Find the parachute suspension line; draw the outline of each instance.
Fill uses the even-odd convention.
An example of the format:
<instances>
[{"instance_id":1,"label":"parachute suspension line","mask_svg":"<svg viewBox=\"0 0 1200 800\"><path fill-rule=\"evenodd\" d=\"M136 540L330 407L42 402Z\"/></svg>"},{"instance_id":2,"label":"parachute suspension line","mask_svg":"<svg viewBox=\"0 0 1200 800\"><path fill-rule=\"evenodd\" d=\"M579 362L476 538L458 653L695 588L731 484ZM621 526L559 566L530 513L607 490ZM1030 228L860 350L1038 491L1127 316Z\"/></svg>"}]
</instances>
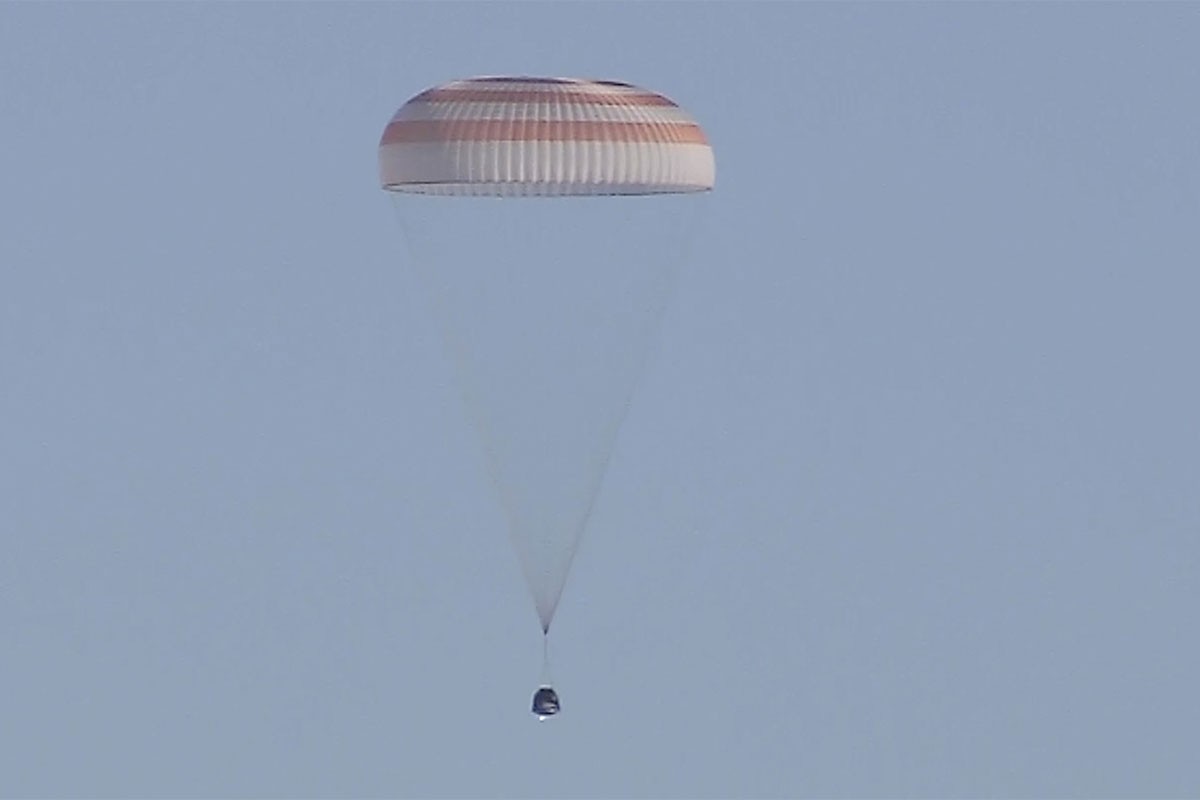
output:
<instances>
[{"instance_id":1,"label":"parachute suspension line","mask_svg":"<svg viewBox=\"0 0 1200 800\"><path fill-rule=\"evenodd\" d=\"M481 441L485 470L500 502L507 522L506 528L510 542L520 561L520 547L515 534L517 515L516 508L510 492L501 478L500 461L491 444L494 438L481 402L470 380L472 359L470 351L450 322L451 317L446 300L434 281L425 274L424 266L415 249L416 238L405 221L406 216L404 202L437 202L436 198L417 197L404 199L399 193L390 193L397 221L413 273L427 296L435 306L434 320L440 332L444 348L448 351L456 372L456 382L461 401L472 423L482 435L478 437ZM528 591L533 595L530 581L526 580ZM543 624L543 632L547 632L548 624ZM521 570L528 571L522 560Z\"/></svg>"},{"instance_id":2,"label":"parachute suspension line","mask_svg":"<svg viewBox=\"0 0 1200 800\"><path fill-rule=\"evenodd\" d=\"M608 435L603 439L609 444L600 455L599 482L592 493L567 558L566 573L569 574L594 510L596 502L602 491L608 471L609 462L616 447L618 437L645 375L648 364L657 350L660 330L676 288L681 265L687 261L693 239L701 217L701 203L708 198L700 197L683 227L687 234L679 249L664 267L664 287L657 305L651 309L651 315L647 325L646 345L635 368L634 377ZM547 637L552 620L547 620L543 626L543 632ZM554 601L555 609L561 600L561 593Z\"/></svg>"},{"instance_id":3,"label":"parachute suspension line","mask_svg":"<svg viewBox=\"0 0 1200 800\"><path fill-rule=\"evenodd\" d=\"M543 638L543 660L540 679L541 685L548 686L552 686L553 684L549 654L548 643L548 633L544 633Z\"/></svg>"},{"instance_id":4,"label":"parachute suspension line","mask_svg":"<svg viewBox=\"0 0 1200 800\"><path fill-rule=\"evenodd\" d=\"M508 521L507 534L523 573L545 637L549 631L566 582L565 578L554 597L540 598L535 587L539 580L534 566L528 562L519 536L520 520L517 499L504 479L501 459L493 444L496 439L479 390L472 378L474 363L472 352L453 324L449 299L431 271L435 264L426 264L418 255L418 245L433 251L443 249L440 242L423 240L411 229L406 200L415 211L417 203L437 203L439 199L393 193L391 198L414 275L434 306L434 315L444 346L455 367L460 399L481 440L485 469ZM657 283L648 301L642 321L640 339L646 343L631 366L631 380L601 440L606 444L596 455L595 483L570 538L570 548L562 552L565 557L564 576L570 572L606 480L608 469L619 435L646 374L649 362L656 355L663 321L677 286L682 264L686 263L707 199L703 196L692 196L690 213L684 214L676 230L677 248L658 262Z\"/></svg>"}]
</instances>

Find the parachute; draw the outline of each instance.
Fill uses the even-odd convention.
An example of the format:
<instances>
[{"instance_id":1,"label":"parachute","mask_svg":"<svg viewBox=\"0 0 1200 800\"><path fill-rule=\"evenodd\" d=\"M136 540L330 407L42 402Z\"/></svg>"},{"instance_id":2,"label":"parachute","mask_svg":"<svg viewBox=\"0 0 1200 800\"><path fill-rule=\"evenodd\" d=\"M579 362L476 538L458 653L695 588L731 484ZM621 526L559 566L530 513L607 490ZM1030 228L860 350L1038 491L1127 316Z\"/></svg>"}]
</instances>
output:
<instances>
[{"instance_id":1,"label":"parachute","mask_svg":"<svg viewBox=\"0 0 1200 800\"><path fill-rule=\"evenodd\" d=\"M714 158L705 133L689 114L665 96L627 83L566 78L478 77L432 87L407 101L386 125L378 150L380 184L391 194L416 274L429 298L457 373L466 409L481 442L487 472L506 515L510 535L544 634L548 635L617 438L659 326L690 231L700 217L696 202L714 187Z\"/></svg>"}]
</instances>

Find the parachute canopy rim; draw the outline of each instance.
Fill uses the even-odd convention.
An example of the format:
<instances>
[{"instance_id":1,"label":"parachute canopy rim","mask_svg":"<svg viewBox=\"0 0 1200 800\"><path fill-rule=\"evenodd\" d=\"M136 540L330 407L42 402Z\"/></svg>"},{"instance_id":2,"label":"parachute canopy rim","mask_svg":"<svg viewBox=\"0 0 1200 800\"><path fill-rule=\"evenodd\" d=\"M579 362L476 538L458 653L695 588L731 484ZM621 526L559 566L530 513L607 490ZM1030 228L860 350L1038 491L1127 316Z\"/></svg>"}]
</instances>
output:
<instances>
[{"instance_id":1,"label":"parachute canopy rim","mask_svg":"<svg viewBox=\"0 0 1200 800\"><path fill-rule=\"evenodd\" d=\"M594 183L503 181L490 182L403 181L383 184L382 189L392 193L449 196L534 197L605 196L612 197L647 196L680 194L699 194L713 191L711 185L690 184Z\"/></svg>"}]
</instances>

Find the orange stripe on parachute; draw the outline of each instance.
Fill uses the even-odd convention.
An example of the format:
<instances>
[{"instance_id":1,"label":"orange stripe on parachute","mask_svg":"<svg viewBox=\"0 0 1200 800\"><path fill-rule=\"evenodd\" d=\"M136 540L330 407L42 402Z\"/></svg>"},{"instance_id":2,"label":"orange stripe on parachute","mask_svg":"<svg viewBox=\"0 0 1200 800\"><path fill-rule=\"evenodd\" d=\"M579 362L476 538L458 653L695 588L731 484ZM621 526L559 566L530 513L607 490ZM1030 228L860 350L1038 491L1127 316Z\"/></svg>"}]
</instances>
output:
<instances>
[{"instance_id":1,"label":"orange stripe on parachute","mask_svg":"<svg viewBox=\"0 0 1200 800\"><path fill-rule=\"evenodd\" d=\"M385 129L381 144L450 141L585 141L684 144L708 144L704 131L695 123L519 120L508 121L459 119L455 120L393 120Z\"/></svg>"}]
</instances>

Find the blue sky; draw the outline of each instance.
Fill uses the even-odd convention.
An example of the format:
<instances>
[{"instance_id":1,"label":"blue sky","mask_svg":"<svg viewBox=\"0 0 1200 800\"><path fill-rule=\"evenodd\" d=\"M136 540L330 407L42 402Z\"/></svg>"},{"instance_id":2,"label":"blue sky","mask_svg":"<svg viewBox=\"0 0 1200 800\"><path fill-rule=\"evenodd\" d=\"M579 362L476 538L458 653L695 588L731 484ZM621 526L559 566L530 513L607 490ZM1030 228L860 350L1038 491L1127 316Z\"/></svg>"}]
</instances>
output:
<instances>
[{"instance_id":1,"label":"blue sky","mask_svg":"<svg viewBox=\"0 0 1200 800\"><path fill-rule=\"evenodd\" d=\"M674 3L4 4L0 7L0 788L2 796L1195 797L1200 660L1200 378L1195 367L1200 289L1200 8L1192 4L938 4ZM670 95L698 117L717 151L717 185L626 424L555 624L554 669L566 712L539 726L526 710L541 664L540 633L442 350L375 174L375 148L386 119L413 93L453 78L502 72L626 79Z\"/></svg>"}]
</instances>

